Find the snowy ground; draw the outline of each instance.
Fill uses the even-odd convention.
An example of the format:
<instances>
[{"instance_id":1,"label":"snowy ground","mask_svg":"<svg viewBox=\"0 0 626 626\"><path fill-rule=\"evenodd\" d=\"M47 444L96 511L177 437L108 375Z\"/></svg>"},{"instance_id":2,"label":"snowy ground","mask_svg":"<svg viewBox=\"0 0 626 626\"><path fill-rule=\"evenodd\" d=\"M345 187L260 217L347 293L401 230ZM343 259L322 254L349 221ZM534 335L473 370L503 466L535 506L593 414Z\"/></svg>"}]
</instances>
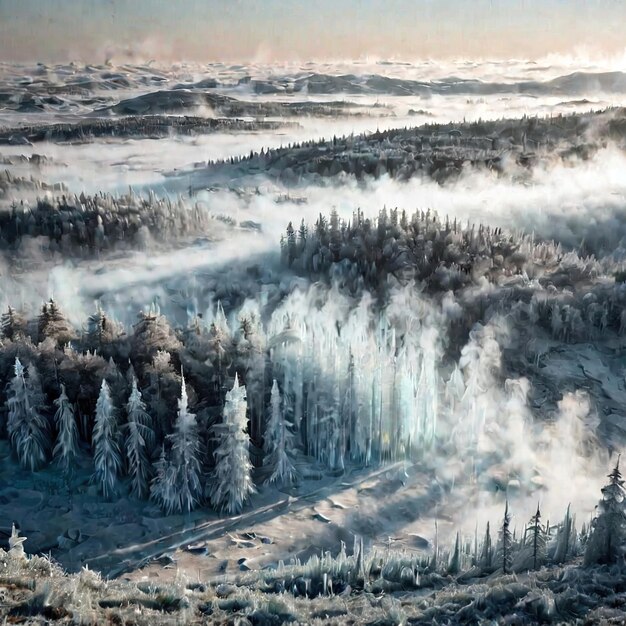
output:
<instances>
[{"instance_id":1,"label":"snowy ground","mask_svg":"<svg viewBox=\"0 0 626 626\"><path fill-rule=\"evenodd\" d=\"M11 462L5 462L2 473L5 487L0 490L0 519L15 521L29 538L29 547L33 552L50 553L65 569L76 571L85 565L108 576L124 576L137 581L155 579L168 582L177 571L194 572L203 580L217 576L236 574L247 569L261 569L297 557L303 560L322 551L338 552L341 542L351 546L358 535L371 546L391 546L424 551L430 549L434 528L433 510L437 510L442 531L453 514L454 504L447 515L443 489L429 476L403 464L374 469L354 469L341 476L332 476L320 469L307 471L313 476L286 492L264 487L240 516L224 517L202 508L188 515L164 516L156 506L123 498L106 504L89 483L89 472L82 471L73 479L71 496L61 477L49 472L41 473L39 481L27 473L19 474ZM164 569L159 559L164 556L171 557L175 566ZM8 535L11 528L3 526L2 533Z\"/></svg>"}]
</instances>

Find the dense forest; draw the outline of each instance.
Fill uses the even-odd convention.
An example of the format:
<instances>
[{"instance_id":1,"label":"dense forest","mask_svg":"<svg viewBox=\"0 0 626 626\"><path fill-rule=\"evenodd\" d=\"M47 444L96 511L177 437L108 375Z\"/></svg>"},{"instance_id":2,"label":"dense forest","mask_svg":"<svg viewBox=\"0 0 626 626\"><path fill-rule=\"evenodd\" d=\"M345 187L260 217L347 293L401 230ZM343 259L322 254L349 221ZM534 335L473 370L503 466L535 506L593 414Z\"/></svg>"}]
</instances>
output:
<instances>
[{"instance_id":1,"label":"dense forest","mask_svg":"<svg viewBox=\"0 0 626 626\"><path fill-rule=\"evenodd\" d=\"M340 476L348 464L366 466L406 459L418 461L443 448L476 456L485 418L485 386L500 375L493 372L493 319L505 308L516 325L538 329L560 341L575 342L590 336L623 334L626 326L620 280L595 291L588 285L606 269L598 260L563 251L558 245L480 225L462 224L427 211L413 214L383 209L375 220L366 219L358 209L350 222L341 221L335 212L295 231L290 223L280 246L285 268L310 280L308 289L294 288L285 300L268 311L250 299L240 309L225 312L218 302L208 320L196 315L185 328L174 327L155 305L140 313L132 328L125 328L99 307L80 328L73 328L53 298L34 317L10 307L1 317L0 376L1 435L8 439L15 463L30 471L45 471L52 463L66 474L89 471L103 499L114 499L121 493L156 502L166 513L187 512L206 505L229 515L241 511L251 494L268 483L286 487L299 481L301 468L317 464ZM619 560L625 537L623 485L618 463L611 474L595 521L577 530L569 510L560 524L545 524L539 509L521 535L511 533L508 507L500 527L470 541L458 534L454 548L434 548L434 561L403 565L398 580L443 568L451 575L515 571L548 562L561 563L584 553L587 563ZM525 393L523 383L512 380L505 386L512 412ZM473 288L490 283L489 297L470 298ZM461 301L466 314L457 315ZM585 297L577 292L585 284Z\"/></svg>"}]
</instances>

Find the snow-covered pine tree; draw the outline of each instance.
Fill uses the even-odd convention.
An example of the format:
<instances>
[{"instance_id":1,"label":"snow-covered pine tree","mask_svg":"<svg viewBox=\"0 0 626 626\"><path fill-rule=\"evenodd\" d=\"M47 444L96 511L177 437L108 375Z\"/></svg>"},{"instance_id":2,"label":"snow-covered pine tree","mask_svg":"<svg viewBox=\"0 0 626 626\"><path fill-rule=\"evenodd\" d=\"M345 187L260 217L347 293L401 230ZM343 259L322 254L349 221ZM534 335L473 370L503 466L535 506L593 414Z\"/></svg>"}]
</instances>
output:
<instances>
[{"instance_id":1,"label":"snow-covered pine tree","mask_svg":"<svg viewBox=\"0 0 626 626\"><path fill-rule=\"evenodd\" d=\"M100 351L102 345L108 335L107 330L108 320L104 311L98 306L95 312L89 316L87 323L86 342L90 349Z\"/></svg>"},{"instance_id":2,"label":"snow-covered pine tree","mask_svg":"<svg viewBox=\"0 0 626 626\"><path fill-rule=\"evenodd\" d=\"M541 514L539 504L538 504L536 513L531 518L526 530L526 534L528 543L532 549L533 570L537 570L540 566L545 558L546 539L545 532L541 520Z\"/></svg>"},{"instance_id":3,"label":"snow-covered pine tree","mask_svg":"<svg viewBox=\"0 0 626 626\"><path fill-rule=\"evenodd\" d=\"M508 509L508 499L505 505L505 510L501 528L499 533L501 563L503 574L507 574L510 572L512 561L512 552L513 540L510 529L511 516Z\"/></svg>"},{"instance_id":4,"label":"snow-covered pine tree","mask_svg":"<svg viewBox=\"0 0 626 626\"><path fill-rule=\"evenodd\" d=\"M11 445L21 465L33 471L40 468L45 461L49 444L46 420L41 413L43 399L35 368L28 370L36 379L32 381L26 380L25 371L20 361L16 356L14 367L14 377L10 382L7 401L8 409L7 431Z\"/></svg>"},{"instance_id":5,"label":"snow-covered pine tree","mask_svg":"<svg viewBox=\"0 0 626 626\"><path fill-rule=\"evenodd\" d=\"M79 450L78 431L74 413L74 409L67 396L65 386L61 383L61 391L59 397L53 402L57 408L54 418L58 432L56 443L53 452L54 461L67 472L75 465Z\"/></svg>"},{"instance_id":6,"label":"snow-covered pine tree","mask_svg":"<svg viewBox=\"0 0 626 626\"><path fill-rule=\"evenodd\" d=\"M180 499L176 489L176 469L166 456L165 446L162 446L160 458L154 465L155 475L151 482L150 491L150 498L154 501L168 514L172 512L181 510Z\"/></svg>"},{"instance_id":7,"label":"snow-covered pine tree","mask_svg":"<svg viewBox=\"0 0 626 626\"><path fill-rule=\"evenodd\" d=\"M118 428L115 410L112 401L108 384L103 379L96 407L96 411L93 435L93 440L95 471L92 479L100 488L104 497L108 499L115 493L119 475L122 470L122 456L118 439Z\"/></svg>"},{"instance_id":8,"label":"snow-covered pine tree","mask_svg":"<svg viewBox=\"0 0 626 626\"><path fill-rule=\"evenodd\" d=\"M490 531L490 524L491 523L487 522L486 530L482 545L480 558L479 563L481 568L485 571L490 571L493 566L493 552L491 536Z\"/></svg>"},{"instance_id":9,"label":"snow-covered pine tree","mask_svg":"<svg viewBox=\"0 0 626 626\"><path fill-rule=\"evenodd\" d=\"M245 431L247 423L246 414L247 407L245 387L240 386L236 374L233 388L226 395L222 424L214 426L214 436L217 442L217 446L214 455L216 464L213 478L210 487L210 497L212 505L216 508L231 514L239 512L250 495L255 492L251 476L252 465L249 459L249 438Z\"/></svg>"},{"instance_id":10,"label":"snow-covered pine tree","mask_svg":"<svg viewBox=\"0 0 626 626\"><path fill-rule=\"evenodd\" d=\"M146 411L146 407L138 388L136 379L132 377L131 392L126 406L128 421L124 428L126 432L126 452L128 463L128 472L131 482L131 494L143 500L148 494L151 475L151 466L149 458L149 451L154 444L155 435L150 425L150 417Z\"/></svg>"},{"instance_id":11,"label":"snow-covered pine tree","mask_svg":"<svg viewBox=\"0 0 626 626\"><path fill-rule=\"evenodd\" d=\"M40 374L36 366L32 362L27 369L26 388L32 407L38 411L40 415L46 411L46 400L42 385Z\"/></svg>"},{"instance_id":12,"label":"snow-covered pine tree","mask_svg":"<svg viewBox=\"0 0 626 626\"><path fill-rule=\"evenodd\" d=\"M60 345L65 344L74 338L75 334L73 329L58 307L55 301L51 298L48 303L43 305L41 314L39 320L39 335L40 341L47 337L51 337Z\"/></svg>"},{"instance_id":13,"label":"snow-covered pine tree","mask_svg":"<svg viewBox=\"0 0 626 626\"><path fill-rule=\"evenodd\" d=\"M296 258L298 249L297 244L296 234L291 221L289 223L286 230L287 234L286 240L287 252L287 262L288 266L291 266Z\"/></svg>"},{"instance_id":14,"label":"snow-covered pine tree","mask_svg":"<svg viewBox=\"0 0 626 626\"><path fill-rule=\"evenodd\" d=\"M0 336L10 340L14 340L24 335L26 327L26 321L22 315L10 306L9 306L6 312L1 315L0 322Z\"/></svg>"},{"instance_id":15,"label":"snow-covered pine tree","mask_svg":"<svg viewBox=\"0 0 626 626\"><path fill-rule=\"evenodd\" d=\"M617 561L624 556L626 544L626 509L624 483L619 467L619 457L615 467L608 476L610 480L608 484L602 488L603 498L597 507L598 513L591 525L591 533L587 543L584 560L586 566L598 563L609 563Z\"/></svg>"},{"instance_id":16,"label":"snow-covered pine tree","mask_svg":"<svg viewBox=\"0 0 626 626\"><path fill-rule=\"evenodd\" d=\"M170 462L176 473L167 472L167 477L174 480L174 487L164 492L175 494L175 498L170 500L165 510L182 512L183 511L190 512L200 502L202 494L200 453L201 447L195 415L188 410L188 400L184 377L182 377L181 388L181 396L178 402L178 413L172 434L168 435L168 439L171 443Z\"/></svg>"},{"instance_id":17,"label":"snow-covered pine tree","mask_svg":"<svg viewBox=\"0 0 626 626\"><path fill-rule=\"evenodd\" d=\"M183 346L180 342L166 317L160 314L155 306L151 306L149 313L139 312L139 320L135 325L131 341L133 360L137 362L150 363L158 351L166 351L170 353L178 353Z\"/></svg>"},{"instance_id":18,"label":"snow-covered pine tree","mask_svg":"<svg viewBox=\"0 0 626 626\"><path fill-rule=\"evenodd\" d=\"M294 436L287 422L281 406L281 396L276 379L274 379L271 391L270 408L270 413L265 433L264 444L264 463L272 472L266 480L266 484L276 483L280 485L291 484L297 480L297 472L289 452L294 448Z\"/></svg>"}]
</instances>

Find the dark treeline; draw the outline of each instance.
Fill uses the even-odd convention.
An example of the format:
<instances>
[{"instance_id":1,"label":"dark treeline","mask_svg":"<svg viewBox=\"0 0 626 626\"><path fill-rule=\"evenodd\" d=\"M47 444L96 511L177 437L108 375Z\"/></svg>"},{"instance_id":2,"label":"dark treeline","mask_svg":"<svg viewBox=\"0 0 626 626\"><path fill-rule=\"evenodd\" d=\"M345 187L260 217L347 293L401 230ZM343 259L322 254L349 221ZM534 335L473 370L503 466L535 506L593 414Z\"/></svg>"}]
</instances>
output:
<instances>
[{"instance_id":1,"label":"dark treeline","mask_svg":"<svg viewBox=\"0 0 626 626\"><path fill-rule=\"evenodd\" d=\"M462 223L456 219L442 218L432 211L417 211L413 215L395 209L383 209L375 219L366 218L358 208L350 221L341 220L334 210L329 217L321 215L312 226L302 221L297 230L290 222L281 240L282 262L298 274L336 284L354 296L366 291L376 294L384 301L390 289L413 281L434 297L443 298L449 293L463 305L464 315L460 321L468 328L490 311L501 310L514 315L526 326L539 325L557 339L568 342L584 341L607 332L626 333L626 295L622 287L623 275L612 262L565 251L559 243L536 241L532 235L507 232L498 227L479 224ZM485 280L500 287L485 294L470 295L466 288L479 285ZM609 281L595 281L605 273Z\"/></svg>"},{"instance_id":2,"label":"dark treeline","mask_svg":"<svg viewBox=\"0 0 626 626\"><path fill-rule=\"evenodd\" d=\"M87 195L66 194L54 199L39 198L33 206L22 202L13 204L10 209L0 212L0 249L16 250L25 238L40 238L40 247L43 251L60 252L68 256L83 257L117 247L144 247L151 241L174 241L177 237L193 234L210 234L216 223L210 212L199 204L189 205L180 198L176 201L165 198L158 198L151 192L146 198L130 192L126 195L115 197L109 194Z\"/></svg>"},{"instance_id":3,"label":"dark treeline","mask_svg":"<svg viewBox=\"0 0 626 626\"><path fill-rule=\"evenodd\" d=\"M626 117L623 109L610 109L604 111L567 115L486 121L440 124L427 124L412 128L397 128L368 134L354 135L290 144L284 147L253 152L246 158L207 164L217 168L247 162L252 169L276 175L289 182L296 181L305 176L332 177L342 173L361 179L370 176L377 178L385 174L397 179L406 180L417 174L424 174L440 182L457 175L468 165L501 171L512 163L527 167L547 156L554 155L561 159L576 158L587 158L608 141L623 142L626 137Z\"/></svg>"},{"instance_id":4,"label":"dark treeline","mask_svg":"<svg viewBox=\"0 0 626 626\"><path fill-rule=\"evenodd\" d=\"M289 483L296 474L277 442L285 440L286 423L280 410L272 418L271 403L280 407L280 392L271 385L271 367L266 363L263 339L255 331L258 320L241 317L238 331L231 334L220 307L215 322L208 328L199 321L184 331L175 331L159 312L141 313L130 334L99 310L90 317L80 333L71 326L53 300L48 301L37 318L28 320L11 307L1 317L0 356L0 423L0 432L9 437L18 462L29 470L41 469L53 460L67 466L66 459L76 460L93 450L98 470L98 442L104 438L116 442L113 466L104 461L104 476L96 479L106 497L117 491L119 479L126 471L138 495L147 496L151 478L163 468L164 455L170 468L178 465L176 461L180 436L189 445L198 475L212 472L221 437L226 443L227 452L241 456L241 463L233 464L245 474L236 496L223 492L210 499L218 507L232 511L240 509L252 487L249 477L250 461L266 466L272 482L282 480L285 471ZM194 508L205 499L203 485L181 502L178 495L152 493L154 498L168 511ZM134 433L139 449L133 459L123 460L121 443ZM185 481L184 477L161 476L162 481ZM225 484L234 479L230 474L220 477ZM246 401L245 384L250 389L251 399ZM222 431L232 422L228 438Z\"/></svg>"},{"instance_id":5,"label":"dark treeline","mask_svg":"<svg viewBox=\"0 0 626 626\"><path fill-rule=\"evenodd\" d=\"M37 318L28 319L10 307L1 317L0 358L0 433L9 439L15 460L28 470L40 470L53 461L66 468L93 458L94 478L104 497L112 497L123 488L142 498L151 497L168 512L189 510L205 502L230 512L239 511L254 489L252 465L263 467L270 482L290 483L298 476L290 454L302 443L293 441L291 419L277 382L286 376L273 362L260 320L253 315L241 315L233 331L219 305L213 322L208 327L199 318L186 329L176 329L156 310L140 313L133 329L126 330L98 309L79 331L71 325L53 300L44 304ZM410 216L394 209L368 221L358 210L350 222L342 222L335 213L296 233L290 224L281 248L285 264L313 279L334 281L351 293L404 281L419 281L435 292L457 293L486 277L492 282L545 271L537 280L558 276L564 269L586 285L599 269L598 262L563 254L555 244L534 243L531 238L505 234L499 229L462 225L426 211ZM554 562L580 555L585 544L590 562L621 559L625 533L621 475L616 466L590 537L588 528L575 535L568 515L557 531L546 527L545 538L554 537ZM518 314L551 330L560 339L577 341L576 333L595 328L623 332L625 324L617 302L611 309L597 298L580 299L580 309L556 300L533 298L531 289L518 307ZM507 512L497 541L487 532L480 548L477 540L472 560L460 537L448 560L451 573L462 572L469 562L486 559L483 571L515 571L517 559L532 546L533 568L539 563L538 551L545 539L511 536ZM287 346L292 339L288 328L281 340ZM543 526L535 519L534 533ZM502 549L490 548L499 540Z\"/></svg>"},{"instance_id":6,"label":"dark treeline","mask_svg":"<svg viewBox=\"0 0 626 626\"><path fill-rule=\"evenodd\" d=\"M455 290L472 283L478 265L488 259L494 276L499 272L518 273L529 258L519 250L524 240L489 226L463 224L455 218L442 220L435 211L418 211L411 215L404 210L383 208L375 219L366 218L358 208L350 221L343 221L333 209L329 217L321 215L311 227L302 221L296 231L292 223L288 224L285 235L281 239L282 262L299 273L342 280L350 290L357 293L365 289L375 292L392 277L400 282L425 281L433 292L450 289ZM560 252L555 248L552 252L557 256Z\"/></svg>"},{"instance_id":7,"label":"dark treeline","mask_svg":"<svg viewBox=\"0 0 626 626\"><path fill-rule=\"evenodd\" d=\"M54 192L58 193L67 191L66 185L62 183L47 183L38 179L31 175L27 177L17 175L8 170L0 171L0 200L16 190L23 191L25 190L39 192ZM33 163L34 167L39 168L43 161L37 162L33 159L30 163Z\"/></svg>"},{"instance_id":8,"label":"dark treeline","mask_svg":"<svg viewBox=\"0 0 626 626\"><path fill-rule=\"evenodd\" d=\"M194 117L193 116L140 115L131 117L106 119L102 118L83 120L75 124L66 123L24 126L0 130L0 145L7 144L35 143L44 141L77 143L91 141L97 138L115 137L128 138L132 137L161 138L174 134L185 135L196 135L217 132L242 132L280 129L284 124L279 122L263 121L248 121L237 119Z\"/></svg>"},{"instance_id":9,"label":"dark treeline","mask_svg":"<svg viewBox=\"0 0 626 626\"><path fill-rule=\"evenodd\" d=\"M117 104L97 111L97 113L110 112L120 115L130 115L139 116L158 113L184 113L194 109L208 107L217 115L226 118L249 117L258 119L267 118L304 116L327 117L345 115L359 115L359 109L364 108L360 105L346 101L320 102L296 101L290 102L245 101L222 94L193 89L193 85L178 85L173 89L147 93L121 101Z\"/></svg>"}]
</instances>

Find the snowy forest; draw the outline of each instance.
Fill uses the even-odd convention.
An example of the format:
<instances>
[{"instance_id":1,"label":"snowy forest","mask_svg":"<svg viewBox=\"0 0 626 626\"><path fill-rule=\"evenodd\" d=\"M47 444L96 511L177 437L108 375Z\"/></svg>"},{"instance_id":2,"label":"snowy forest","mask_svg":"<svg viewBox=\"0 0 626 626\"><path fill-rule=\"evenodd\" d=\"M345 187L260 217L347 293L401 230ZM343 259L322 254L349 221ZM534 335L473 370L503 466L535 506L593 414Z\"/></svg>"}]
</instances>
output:
<instances>
[{"instance_id":1,"label":"snowy forest","mask_svg":"<svg viewBox=\"0 0 626 626\"><path fill-rule=\"evenodd\" d=\"M278 306L249 299L227 314L218 301L208 319L196 314L185 328L174 327L155 305L140 313L132 328L126 328L98 307L81 328L72 327L53 298L32 319L10 306L1 317L0 373L7 382L2 391L2 435L8 439L15 464L32 473L57 467L71 488L86 470L104 501L124 495L153 501L168 515L208 507L228 515L240 513L254 492L271 484L284 488L297 483L315 464L342 475L348 466L368 467L402 461L431 465L440 453L461 455L465 461L445 489L465 489L464 484L482 480L497 460L507 463L507 476L495 491L541 493L540 467L554 461L556 447L579 446L580 425L590 417L567 406L567 397L559 402L559 440L533 450L533 419L528 400L533 393L526 379L501 371L497 337L505 310L522 344L540 331L561 342L575 342L609 333L619 337L626 328L626 309L620 281L579 298L564 288L545 291L540 286L566 269L570 280L587 281L606 271L597 260L562 251L560 245L482 225L465 224L429 211L413 213L383 209L374 221L357 210L347 223L335 211L295 230L290 222L280 243L284 270L307 277L311 286L295 289ZM418 567L445 568L451 573L479 571L537 569L546 559L559 564L584 553L586 563L616 561L625 549L626 517L618 460L605 487L598 515L577 528L569 508L558 523L542 521L540 508L521 532L511 531L508 501L500 526L470 540L458 531L452 547L435 545L433 555ZM508 419L498 416L492 391L502 373L508 375L501 402ZM493 292L474 293L477 284L493 284ZM526 368L542 355L525 354ZM516 436L529 438L524 455ZM571 397L584 405L583 393L577 390Z\"/></svg>"},{"instance_id":2,"label":"snowy forest","mask_svg":"<svg viewBox=\"0 0 626 626\"><path fill-rule=\"evenodd\" d=\"M554 59L545 64L396 63L193 65L121 64L20 66L0 62L0 335L0 615L17 622L279 624L622 623L626 614L626 483L623 475L626 434L626 94L622 73Z\"/></svg>"}]
</instances>

